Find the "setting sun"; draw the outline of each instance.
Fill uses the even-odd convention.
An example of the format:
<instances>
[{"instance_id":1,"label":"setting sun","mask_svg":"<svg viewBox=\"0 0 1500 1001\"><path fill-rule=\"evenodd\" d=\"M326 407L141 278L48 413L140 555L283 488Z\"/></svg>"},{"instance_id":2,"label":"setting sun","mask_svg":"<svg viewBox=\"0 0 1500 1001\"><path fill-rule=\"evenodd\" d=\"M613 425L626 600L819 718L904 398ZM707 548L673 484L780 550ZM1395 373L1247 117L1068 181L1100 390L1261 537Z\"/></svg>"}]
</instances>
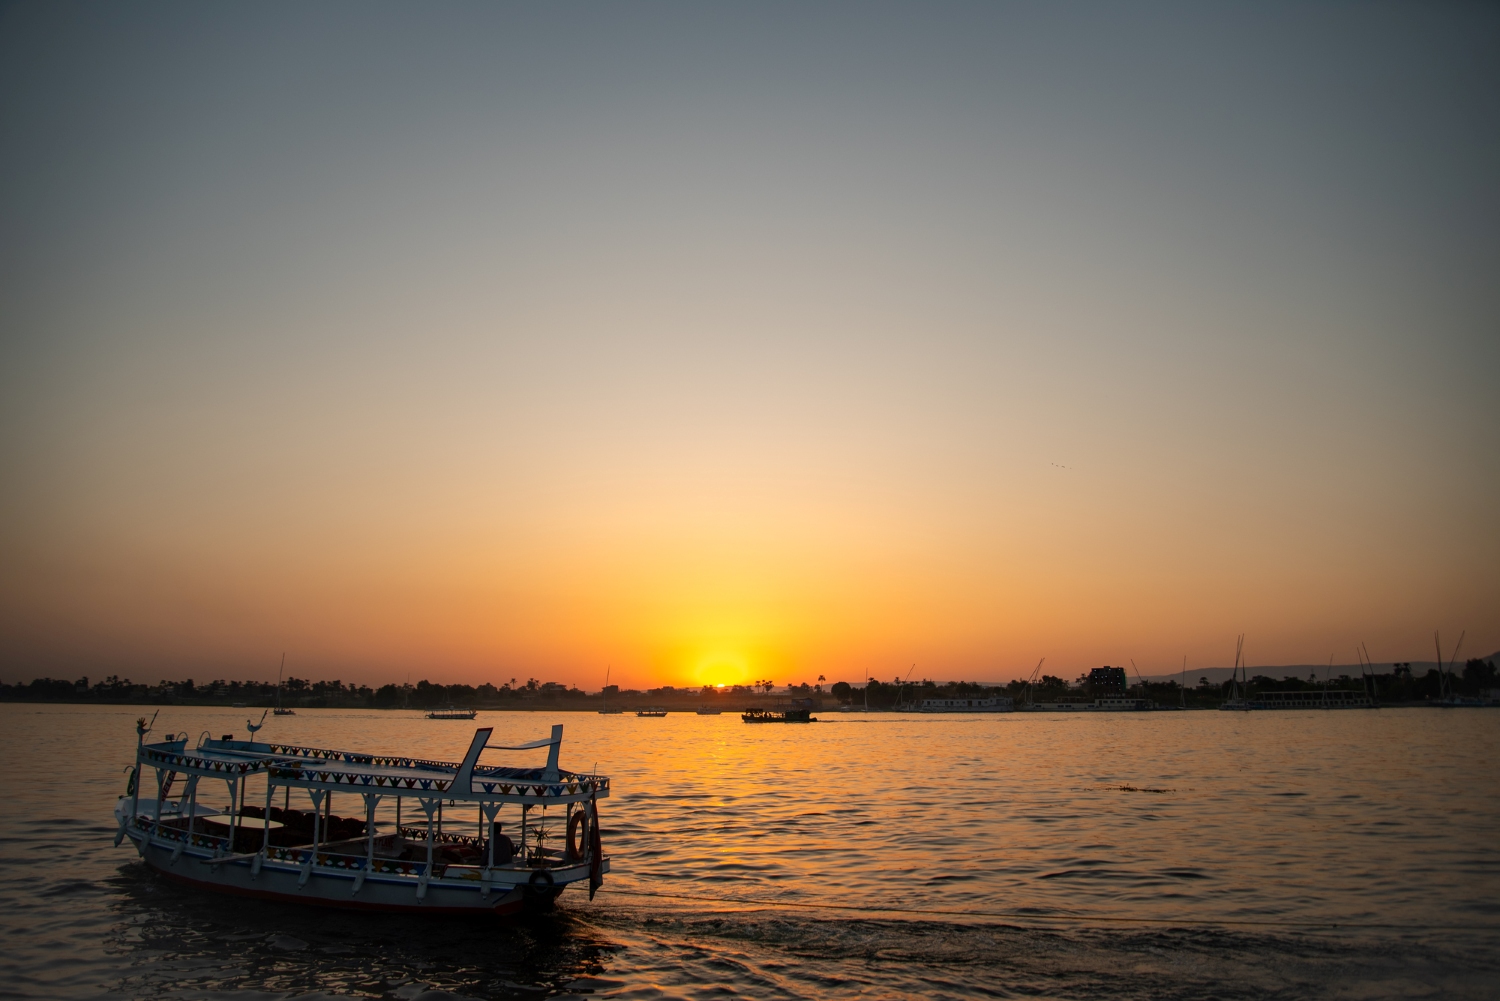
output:
<instances>
[{"instance_id":1,"label":"setting sun","mask_svg":"<svg viewBox=\"0 0 1500 1001\"><path fill-rule=\"evenodd\" d=\"M699 658L692 671L692 678L696 684L721 688L738 684L744 684L751 680L749 667L746 657L737 653L715 652Z\"/></svg>"}]
</instances>

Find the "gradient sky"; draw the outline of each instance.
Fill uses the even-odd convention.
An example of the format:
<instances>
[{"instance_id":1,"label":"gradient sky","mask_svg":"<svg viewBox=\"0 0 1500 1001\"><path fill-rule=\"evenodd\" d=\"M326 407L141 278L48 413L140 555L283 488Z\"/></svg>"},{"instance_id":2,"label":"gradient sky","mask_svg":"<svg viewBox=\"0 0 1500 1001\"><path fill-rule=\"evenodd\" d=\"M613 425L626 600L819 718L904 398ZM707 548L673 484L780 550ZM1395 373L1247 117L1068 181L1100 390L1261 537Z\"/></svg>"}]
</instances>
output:
<instances>
[{"instance_id":1,"label":"gradient sky","mask_svg":"<svg viewBox=\"0 0 1500 1001\"><path fill-rule=\"evenodd\" d=\"M1041 655L1062 676L1133 658L1146 673L1229 663L1241 631L1253 664L1351 661L1361 640L1378 660L1430 658L1433 628L1478 655L1500 644L1500 7L1478 4L325 4L18 4L0 11L0 676L273 677L282 651L293 674L364 681L546 679L627 685L917 675L1001 680L1028 673Z\"/></svg>"}]
</instances>

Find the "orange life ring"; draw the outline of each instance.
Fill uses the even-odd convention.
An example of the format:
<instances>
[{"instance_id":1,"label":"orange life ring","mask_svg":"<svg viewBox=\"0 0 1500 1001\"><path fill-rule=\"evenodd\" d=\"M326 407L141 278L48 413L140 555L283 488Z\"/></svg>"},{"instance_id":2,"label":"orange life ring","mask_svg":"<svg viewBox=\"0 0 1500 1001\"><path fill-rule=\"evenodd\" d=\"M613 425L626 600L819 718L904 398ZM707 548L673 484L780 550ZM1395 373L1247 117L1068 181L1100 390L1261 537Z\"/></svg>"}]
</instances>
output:
<instances>
[{"instance_id":1,"label":"orange life ring","mask_svg":"<svg viewBox=\"0 0 1500 1001\"><path fill-rule=\"evenodd\" d=\"M586 837L579 838L580 830L586 821L586 810L578 810L573 813L569 819L567 829L567 853L569 858L576 860L581 859L588 843Z\"/></svg>"}]
</instances>

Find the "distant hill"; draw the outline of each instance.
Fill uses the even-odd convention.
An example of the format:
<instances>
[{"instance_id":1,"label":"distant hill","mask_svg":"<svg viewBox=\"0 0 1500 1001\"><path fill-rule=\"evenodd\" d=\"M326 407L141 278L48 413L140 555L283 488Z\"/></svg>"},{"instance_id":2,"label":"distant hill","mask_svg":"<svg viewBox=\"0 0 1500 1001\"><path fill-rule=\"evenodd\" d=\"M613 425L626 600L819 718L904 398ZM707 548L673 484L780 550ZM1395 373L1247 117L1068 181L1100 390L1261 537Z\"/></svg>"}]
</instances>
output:
<instances>
[{"instance_id":1,"label":"distant hill","mask_svg":"<svg viewBox=\"0 0 1500 1001\"><path fill-rule=\"evenodd\" d=\"M1249 676L1261 675L1278 680L1287 677L1307 678L1313 674L1321 681L1330 675L1330 666L1326 664L1273 665L1248 665ZM1207 678L1210 684L1220 684L1230 679L1233 667L1211 667L1207 668L1189 668L1186 674L1188 686L1196 686L1201 678ZM1348 675L1352 677L1361 676L1361 665L1356 664L1334 664L1331 669L1332 676ZM1435 661L1410 661L1412 675L1421 676L1438 666ZM1182 677L1181 671L1167 674L1142 675L1150 682L1179 681ZM1392 662L1373 664L1376 674L1387 674L1392 670ZM1479 658L1500 665L1500 651ZM1461 656L1454 666L1454 670L1461 670L1463 663L1470 658Z\"/></svg>"}]
</instances>

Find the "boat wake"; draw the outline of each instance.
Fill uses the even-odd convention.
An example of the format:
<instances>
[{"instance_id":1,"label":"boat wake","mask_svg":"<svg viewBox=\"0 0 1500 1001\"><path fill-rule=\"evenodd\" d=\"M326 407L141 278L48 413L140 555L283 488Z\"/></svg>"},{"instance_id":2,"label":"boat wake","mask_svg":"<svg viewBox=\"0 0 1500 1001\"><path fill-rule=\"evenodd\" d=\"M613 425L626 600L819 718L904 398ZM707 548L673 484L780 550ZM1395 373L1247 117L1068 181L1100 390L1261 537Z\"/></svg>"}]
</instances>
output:
<instances>
[{"instance_id":1,"label":"boat wake","mask_svg":"<svg viewBox=\"0 0 1500 1001\"><path fill-rule=\"evenodd\" d=\"M145 998L252 991L265 998L315 993L391 998L531 998L584 993L602 997L696 998L711 995L769 998L972 998L1020 995L1159 999L1438 996L1487 998L1500 964L1455 942L1408 936L1369 937L1331 933L1268 934L1208 928L1028 928L1009 924L831 918L779 911L732 912L619 905L562 907L550 914L515 920L436 919L417 925L389 916L314 912L252 901L230 913L166 881L121 874L125 898L109 951L134 954L132 975L114 988Z\"/></svg>"}]
</instances>

